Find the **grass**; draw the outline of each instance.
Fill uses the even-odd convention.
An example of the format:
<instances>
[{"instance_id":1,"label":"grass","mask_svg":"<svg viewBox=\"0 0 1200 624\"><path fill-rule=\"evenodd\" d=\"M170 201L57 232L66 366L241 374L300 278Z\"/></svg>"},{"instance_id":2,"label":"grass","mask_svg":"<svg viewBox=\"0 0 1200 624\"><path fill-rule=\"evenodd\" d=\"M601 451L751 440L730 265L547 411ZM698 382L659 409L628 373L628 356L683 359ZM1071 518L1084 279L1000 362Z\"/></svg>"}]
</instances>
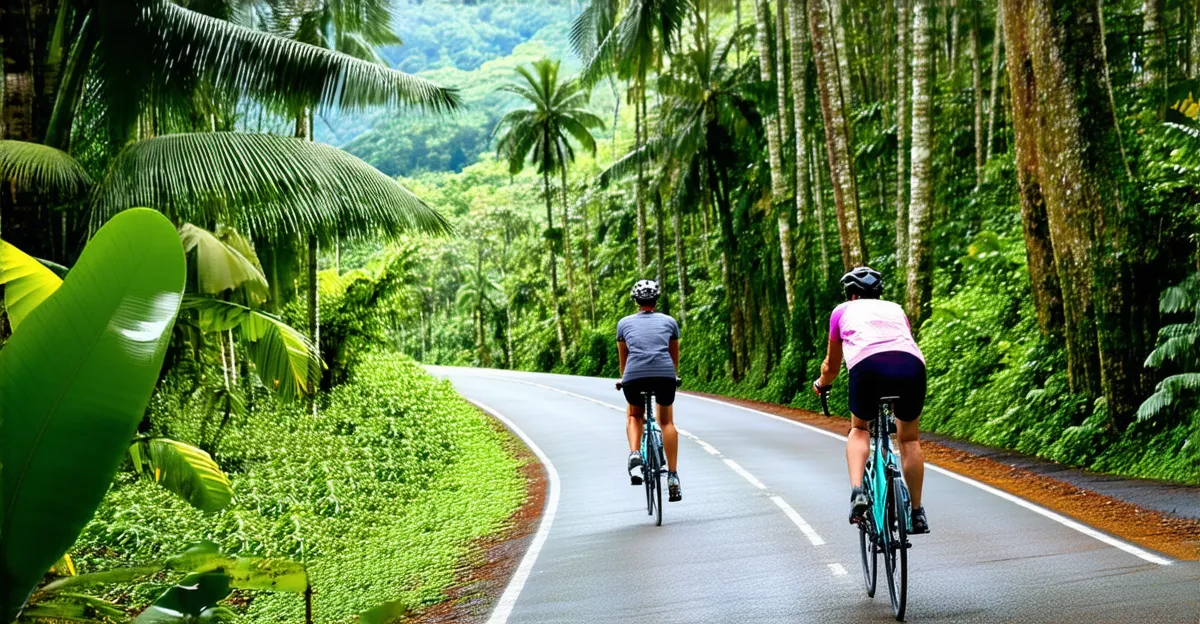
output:
<instances>
[{"instance_id":1,"label":"grass","mask_svg":"<svg viewBox=\"0 0 1200 624\"><path fill-rule=\"evenodd\" d=\"M307 562L313 590L316 622L345 622L378 605L397 602L411 609L441 601L475 540L498 532L525 499L525 483L519 472L520 462L504 449L505 434L494 429L486 418L456 394L449 383L432 378L404 355L376 354L363 359L347 383L335 389L316 418L295 407L254 411L227 435L216 457L230 475L237 499L230 509L206 516L148 482L122 474L72 552L83 572L152 561L174 554L190 543L207 538L233 553L288 557ZM256 592L236 600L247 622L298 622L304 619L304 602L299 595ZM112 589L107 597L133 607L147 603L163 590L163 578ZM157 418L156 426L179 440L196 441L200 427L200 415L192 413Z\"/></svg>"}]
</instances>

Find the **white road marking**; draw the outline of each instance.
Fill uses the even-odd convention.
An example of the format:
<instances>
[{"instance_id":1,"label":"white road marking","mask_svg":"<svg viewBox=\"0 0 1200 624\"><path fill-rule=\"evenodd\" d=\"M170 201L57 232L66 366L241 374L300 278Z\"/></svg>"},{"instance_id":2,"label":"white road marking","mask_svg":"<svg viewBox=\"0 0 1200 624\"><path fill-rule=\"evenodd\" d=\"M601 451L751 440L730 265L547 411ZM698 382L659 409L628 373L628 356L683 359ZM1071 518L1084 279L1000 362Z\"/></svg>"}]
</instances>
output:
<instances>
[{"instance_id":1,"label":"white road marking","mask_svg":"<svg viewBox=\"0 0 1200 624\"><path fill-rule=\"evenodd\" d=\"M1171 565L1173 561L1111 536L1036 504L989 485L985 484L934 465L927 464L927 468L964 483L971 485L1050 519L1111 546L1131 554L1151 563L1159 565Z\"/></svg>"},{"instance_id":2,"label":"white road marking","mask_svg":"<svg viewBox=\"0 0 1200 624\"><path fill-rule=\"evenodd\" d=\"M848 574L847 570L839 563L831 563L827 564L831 571L834 576L842 576Z\"/></svg>"},{"instance_id":3,"label":"white road marking","mask_svg":"<svg viewBox=\"0 0 1200 624\"><path fill-rule=\"evenodd\" d=\"M996 488L938 466L926 463L929 469L992 494L1041 515L1062 525L1149 562L1159 565L1172 565L1172 560L1153 553L1127 542L1108 535L1036 504ZM844 441L846 437L810 425L739 405L688 393L680 393L692 398L718 404L767 417L827 436Z\"/></svg>"},{"instance_id":4,"label":"white road marking","mask_svg":"<svg viewBox=\"0 0 1200 624\"><path fill-rule=\"evenodd\" d=\"M764 484L734 461L728 458L723 458L724 463L728 465L732 470L741 476L753 485L760 489L766 489L765 483Z\"/></svg>"},{"instance_id":5,"label":"white road marking","mask_svg":"<svg viewBox=\"0 0 1200 624\"><path fill-rule=\"evenodd\" d=\"M549 459L536 443L513 422L495 410L479 402L467 399L471 403L502 422L507 428L519 437L522 441L536 456L545 468L549 482L549 492L537 533L523 557L517 569L493 610L487 624L505 624L509 617L521 592L531 573L534 564L547 538L556 513L560 494L560 486L557 471Z\"/></svg>"},{"instance_id":6,"label":"white road marking","mask_svg":"<svg viewBox=\"0 0 1200 624\"><path fill-rule=\"evenodd\" d=\"M715 448L688 431L677 428L678 433L694 441L709 454L722 459L724 463L758 489L767 490L766 485L732 459L726 458ZM778 496L771 496L774 502L802 532L815 547L826 543L815 531L788 503ZM621 412L626 411L620 407L579 394L545 385L523 380L500 377L495 377L544 389L583 400Z\"/></svg>"},{"instance_id":7,"label":"white road marking","mask_svg":"<svg viewBox=\"0 0 1200 624\"><path fill-rule=\"evenodd\" d=\"M788 503L778 496L772 496L771 499L800 530L809 540L815 546L820 546L826 543L816 532Z\"/></svg>"}]
</instances>

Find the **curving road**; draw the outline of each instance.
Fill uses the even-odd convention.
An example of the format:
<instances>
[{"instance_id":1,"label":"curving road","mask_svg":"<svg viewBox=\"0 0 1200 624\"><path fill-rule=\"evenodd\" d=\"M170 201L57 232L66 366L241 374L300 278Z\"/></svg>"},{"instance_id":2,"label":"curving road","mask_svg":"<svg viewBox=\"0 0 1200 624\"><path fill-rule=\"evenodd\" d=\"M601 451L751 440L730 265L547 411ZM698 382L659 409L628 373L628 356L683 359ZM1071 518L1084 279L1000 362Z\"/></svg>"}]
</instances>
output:
<instances>
[{"instance_id":1,"label":"curving road","mask_svg":"<svg viewBox=\"0 0 1200 624\"><path fill-rule=\"evenodd\" d=\"M862 586L856 533L848 526L844 444L838 436L745 408L680 394L675 417L681 430L680 470L685 500L666 504L663 527L655 527L645 512L643 490L631 487L624 471L626 449L622 398L608 379L431 366L431 373L450 379L462 395L507 421L542 457L552 480L542 523L512 581L491 615L491 623L855 622L892 621L882 566L877 598L867 599ZM927 470L925 498L933 533L911 538L908 622L1143 622L1200 623L1200 563L1171 561L944 471Z\"/></svg>"}]
</instances>

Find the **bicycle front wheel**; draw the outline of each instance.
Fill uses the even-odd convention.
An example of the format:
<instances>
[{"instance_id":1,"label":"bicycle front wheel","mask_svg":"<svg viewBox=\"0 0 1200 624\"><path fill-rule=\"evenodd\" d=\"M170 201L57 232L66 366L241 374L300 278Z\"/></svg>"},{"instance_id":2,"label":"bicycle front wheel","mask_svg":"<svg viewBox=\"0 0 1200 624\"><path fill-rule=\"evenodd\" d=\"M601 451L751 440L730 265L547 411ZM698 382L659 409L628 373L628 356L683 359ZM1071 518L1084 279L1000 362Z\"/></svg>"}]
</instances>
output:
<instances>
[{"instance_id":1,"label":"bicycle front wheel","mask_svg":"<svg viewBox=\"0 0 1200 624\"><path fill-rule=\"evenodd\" d=\"M906 609L907 587L907 555L908 543L905 501L906 497L902 495L899 488L904 487L898 478L894 477L889 480L885 546L884 557L893 612L897 621L903 621Z\"/></svg>"},{"instance_id":2,"label":"bicycle front wheel","mask_svg":"<svg viewBox=\"0 0 1200 624\"><path fill-rule=\"evenodd\" d=\"M654 478L655 486L655 499L656 526L661 526L662 522L662 513L663 509L662 500L662 485L659 479L662 471L656 471L656 474Z\"/></svg>"},{"instance_id":3,"label":"bicycle front wheel","mask_svg":"<svg viewBox=\"0 0 1200 624\"><path fill-rule=\"evenodd\" d=\"M875 546L875 538L867 528L871 520L867 517L859 525L861 559L864 581L868 597L874 597L877 583L877 550Z\"/></svg>"}]
</instances>

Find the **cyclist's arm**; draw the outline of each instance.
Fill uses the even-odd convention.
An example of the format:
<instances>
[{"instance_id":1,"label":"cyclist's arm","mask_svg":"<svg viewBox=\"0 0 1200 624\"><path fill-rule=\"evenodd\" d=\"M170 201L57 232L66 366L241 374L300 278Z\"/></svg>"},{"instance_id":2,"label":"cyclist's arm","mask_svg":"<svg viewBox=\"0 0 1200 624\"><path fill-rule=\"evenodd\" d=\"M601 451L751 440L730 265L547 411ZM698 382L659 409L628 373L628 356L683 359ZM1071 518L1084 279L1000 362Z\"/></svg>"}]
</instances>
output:
<instances>
[{"instance_id":1,"label":"cyclist's arm","mask_svg":"<svg viewBox=\"0 0 1200 624\"><path fill-rule=\"evenodd\" d=\"M623 375L626 365L629 352L627 344L624 340L618 340L617 342L619 359L619 376L623 377Z\"/></svg>"},{"instance_id":2,"label":"cyclist's arm","mask_svg":"<svg viewBox=\"0 0 1200 624\"><path fill-rule=\"evenodd\" d=\"M829 338L827 356L822 364L821 375L818 381L821 386L830 386L836 378L840 370L842 362L842 345L839 337Z\"/></svg>"},{"instance_id":3,"label":"cyclist's arm","mask_svg":"<svg viewBox=\"0 0 1200 624\"><path fill-rule=\"evenodd\" d=\"M675 368L677 376L678 375L680 359L679 348L679 339L671 339L669 343L669 353Z\"/></svg>"}]
</instances>

